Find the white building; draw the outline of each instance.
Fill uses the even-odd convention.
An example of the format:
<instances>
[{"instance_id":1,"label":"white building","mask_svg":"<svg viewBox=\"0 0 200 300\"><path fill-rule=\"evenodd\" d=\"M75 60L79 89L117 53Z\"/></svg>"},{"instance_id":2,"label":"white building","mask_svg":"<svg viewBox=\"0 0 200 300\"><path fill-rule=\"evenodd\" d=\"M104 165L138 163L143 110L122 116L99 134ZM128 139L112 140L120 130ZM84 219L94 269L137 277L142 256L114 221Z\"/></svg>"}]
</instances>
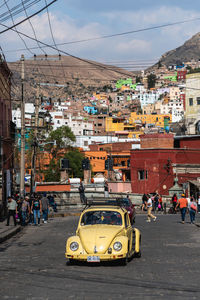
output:
<instances>
[{"instance_id":1,"label":"white building","mask_svg":"<svg viewBox=\"0 0 200 300\"><path fill-rule=\"evenodd\" d=\"M80 116L75 117L70 114L67 115L62 112L63 111L57 111L55 112L50 112L50 114L52 119L51 124L54 130L62 126L67 126L71 129L75 136L82 135L86 135L90 134L92 135L94 131L94 126L93 122L84 120L84 118Z\"/></svg>"},{"instance_id":2,"label":"white building","mask_svg":"<svg viewBox=\"0 0 200 300\"><path fill-rule=\"evenodd\" d=\"M30 103L26 103L25 106L25 121L26 125L30 125L31 124L31 120L35 110L35 108L34 104ZM15 109L17 110L12 110L12 120L15 124L16 125L16 129L20 129L21 127L21 109L19 108Z\"/></svg>"},{"instance_id":3,"label":"white building","mask_svg":"<svg viewBox=\"0 0 200 300\"><path fill-rule=\"evenodd\" d=\"M133 141L137 143L132 145L132 149L140 149L140 139L134 139L122 138L110 136L90 136L92 135L86 136L82 136L78 135L80 136L76 136L76 141L73 145L74 147L78 147L83 148L84 152L85 151L89 150L89 145L96 144L96 143L100 144L107 143L126 142L130 142Z\"/></svg>"},{"instance_id":4,"label":"white building","mask_svg":"<svg viewBox=\"0 0 200 300\"><path fill-rule=\"evenodd\" d=\"M146 106L146 105L155 103L159 98L160 94L156 91L157 92L153 91L151 91L147 93L142 93L134 94L132 97L133 101L135 99L139 99L141 104L141 107Z\"/></svg>"},{"instance_id":5,"label":"white building","mask_svg":"<svg viewBox=\"0 0 200 300\"><path fill-rule=\"evenodd\" d=\"M172 99L174 100L169 100L169 101L160 105L160 113L163 114L172 114L172 122L178 122L183 118L184 114L184 110L183 101L182 101L179 99Z\"/></svg>"}]
</instances>

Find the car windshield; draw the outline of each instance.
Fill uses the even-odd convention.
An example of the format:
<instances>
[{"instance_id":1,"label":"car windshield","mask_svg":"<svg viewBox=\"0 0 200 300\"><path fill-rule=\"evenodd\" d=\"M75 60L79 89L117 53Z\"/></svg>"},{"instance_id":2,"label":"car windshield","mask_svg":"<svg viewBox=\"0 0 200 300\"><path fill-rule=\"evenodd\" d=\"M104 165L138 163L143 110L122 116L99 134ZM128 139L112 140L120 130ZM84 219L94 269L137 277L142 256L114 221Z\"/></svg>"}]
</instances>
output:
<instances>
[{"instance_id":1,"label":"car windshield","mask_svg":"<svg viewBox=\"0 0 200 300\"><path fill-rule=\"evenodd\" d=\"M115 211L88 211L82 216L81 223L82 227L84 225L93 225L97 224L112 225L117 225L121 226L122 224L122 217L120 213Z\"/></svg>"}]
</instances>

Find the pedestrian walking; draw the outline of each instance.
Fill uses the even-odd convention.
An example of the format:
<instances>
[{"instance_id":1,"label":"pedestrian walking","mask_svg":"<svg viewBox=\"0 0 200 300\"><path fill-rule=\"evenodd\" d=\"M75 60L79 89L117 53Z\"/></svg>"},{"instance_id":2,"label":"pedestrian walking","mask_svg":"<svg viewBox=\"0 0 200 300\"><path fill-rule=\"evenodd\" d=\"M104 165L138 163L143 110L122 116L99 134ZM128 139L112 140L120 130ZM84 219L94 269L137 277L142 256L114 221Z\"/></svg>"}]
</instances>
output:
<instances>
[{"instance_id":1,"label":"pedestrian walking","mask_svg":"<svg viewBox=\"0 0 200 300\"><path fill-rule=\"evenodd\" d=\"M21 225L24 226L26 225L26 220L29 215L30 215L30 211L29 198L30 197L26 196L25 197L21 204Z\"/></svg>"},{"instance_id":2,"label":"pedestrian walking","mask_svg":"<svg viewBox=\"0 0 200 300\"><path fill-rule=\"evenodd\" d=\"M153 209L156 213L156 211L158 207L159 201L159 197L158 193L156 193L153 199Z\"/></svg>"},{"instance_id":3,"label":"pedestrian walking","mask_svg":"<svg viewBox=\"0 0 200 300\"><path fill-rule=\"evenodd\" d=\"M157 217L152 214L151 211L152 213L152 208L153 204L152 199L150 196L147 201L147 216L148 216L146 221L149 222L151 222L151 219L153 219L153 221L156 221Z\"/></svg>"},{"instance_id":4,"label":"pedestrian walking","mask_svg":"<svg viewBox=\"0 0 200 300\"><path fill-rule=\"evenodd\" d=\"M15 200L11 197L10 196L7 198L8 204L7 202L8 213L7 218L7 222L6 226L9 226L10 218L11 215L13 218L14 224L16 227L16 217L15 217L17 213L17 204Z\"/></svg>"},{"instance_id":5,"label":"pedestrian walking","mask_svg":"<svg viewBox=\"0 0 200 300\"><path fill-rule=\"evenodd\" d=\"M163 211L163 208L162 197L163 196L159 195L158 206L158 211Z\"/></svg>"},{"instance_id":6,"label":"pedestrian walking","mask_svg":"<svg viewBox=\"0 0 200 300\"><path fill-rule=\"evenodd\" d=\"M190 202L188 206L189 210L190 218L191 225L192 224L195 222L195 217L197 210L197 204L194 198L192 196L190 199Z\"/></svg>"},{"instance_id":7,"label":"pedestrian walking","mask_svg":"<svg viewBox=\"0 0 200 300\"><path fill-rule=\"evenodd\" d=\"M81 181L79 188L80 199L81 203L85 204L85 189L83 184Z\"/></svg>"},{"instance_id":8,"label":"pedestrian walking","mask_svg":"<svg viewBox=\"0 0 200 300\"><path fill-rule=\"evenodd\" d=\"M41 200L42 206L43 220L46 225L48 218L49 203L49 200L46 195L46 193L44 193L42 198Z\"/></svg>"},{"instance_id":9,"label":"pedestrian walking","mask_svg":"<svg viewBox=\"0 0 200 300\"><path fill-rule=\"evenodd\" d=\"M200 213L200 194L197 201L198 207L198 213Z\"/></svg>"},{"instance_id":10,"label":"pedestrian walking","mask_svg":"<svg viewBox=\"0 0 200 300\"><path fill-rule=\"evenodd\" d=\"M38 195L36 195L33 199L31 211L33 212L34 219L34 223L35 227L37 225L37 221L38 221L38 225L40 225L40 216L42 212L42 204L40 199Z\"/></svg>"},{"instance_id":11,"label":"pedestrian walking","mask_svg":"<svg viewBox=\"0 0 200 300\"><path fill-rule=\"evenodd\" d=\"M146 193L144 193L142 197L142 205L141 210L144 211L146 210L146 206L148 199L148 197Z\"/></svg>"},{"instance_id":12,"label":"pedestrian walking","mask_svg":"<svg viewBox=\"0 0 200 300\"><path fill-rule=\"evenodd\" d=\"M29 215L29 220L28 223L29 221L29 225L33 224L33 211L31 209L34 197L34 194L32 194L29 199L30 212Z\"/></svg>"},{"instance_id":13,"label":"pedestrian walking","mask_svg":"<svg viewBox=\"0 0 200 300\"><path fill-rule=\"evenodd\" d=\"M178 207L180 207L181 215L182 224L184 224L185 220L185 216L187 209L188 205L188 201L185 197L185 194L182 194L181 197L183 197L179 199L175 209L176 211Z\"/></svg>"},{"instance_id":14,"label":"pedestrian walking","mask_svg":"<svg viewBox=\"0 0 200 300\"><path fill-rule=\"evenodd\" d=\"M174 213L176 213L176 208L177 202L178 200L176 192L172 197L172 201L173 209Z\"/></svg>"}]
</instances>

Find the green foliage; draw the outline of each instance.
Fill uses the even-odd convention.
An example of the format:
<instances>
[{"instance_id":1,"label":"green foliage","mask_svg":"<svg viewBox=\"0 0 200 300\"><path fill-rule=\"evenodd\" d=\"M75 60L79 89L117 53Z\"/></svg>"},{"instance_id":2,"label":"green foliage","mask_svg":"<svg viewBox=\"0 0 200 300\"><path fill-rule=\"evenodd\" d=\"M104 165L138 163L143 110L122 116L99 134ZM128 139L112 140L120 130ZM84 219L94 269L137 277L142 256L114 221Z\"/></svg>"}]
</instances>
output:
<instances>
[{"instance_id":1,"label":"green foliage","mask_svg":"<svg viewBox=\"0 0 200 300\"><path fill-rule=\"evenodd\" d=\"M142 79L140 76L136 76L136 83L141 83Z\"/></svg>"},{"instance_id":2,"label":"green foliage","mask_svg":"<svg viewBox=\"0 0 200 300\"><path fill-rule=\"evenodd\" d=\"M52 152L53 156L56 157L59 150L64 149L62 148L67 148L70 146L71 142L75 142L76 141L76 137L68 126L63 126L56 129L57 130L53 130L49 133L49 137L46 139L45 143L50 143L46 145L46 149Z\"/></svg>"},{"instance_id":3,"label":"green foliage","mask_svg":"<svg viewBox=\"0 0 200 300\"><path fill-rule=\"evenodd\" d=\"M187 74L200 73L200 68L198 68L192 69L190 66L189 73ZM188 66L187 68L189 68Z\"/></svg>"},{"instance_id":4,"label":"green foliage","mask_svg":"<svg viewBox=\"0 0 200 300\"><path fill-rule=\"evenodd\" d=\"M44 173L45 181L48 182L59 182L60 180L60 171L59 160L57 164L53 158L50 162L49 167L48 169L43 171Z\"/></svg>"},{"instance_id":5,"label":"green foliage","mask_svg":"<svg viewBox=\"0 0 200 300\"><path fill-rule=\"evenodd\" d=\"M155 74L151 74L147 76L148 84L148 89L154 88L155 87L156 79L156 75Z\"/></svg>"},{"instance_id":6,"label":"green foliage","mask_svg":"<svg viewBox=\"0 0 200 300\"><path fill-rule=\"evenodd\" d=\"M108 99L111 104L113 101L110 95L108 98Z\"/></svg>"},{"instance_id":7,"label":"green foliage","mask_svg":"<svg viewBox=\"0 0 200 300\"><path fill-rule=\"evenodd\" d=\"M69 176L72 177L72 176L74 177L83 178L82 161L84 157L84 155L77 149L72 150L74 151L68 151L70 152L66 153L64 157L68 159L69 159L70 170L69 171Z\"/></svg>"}]
</instances>

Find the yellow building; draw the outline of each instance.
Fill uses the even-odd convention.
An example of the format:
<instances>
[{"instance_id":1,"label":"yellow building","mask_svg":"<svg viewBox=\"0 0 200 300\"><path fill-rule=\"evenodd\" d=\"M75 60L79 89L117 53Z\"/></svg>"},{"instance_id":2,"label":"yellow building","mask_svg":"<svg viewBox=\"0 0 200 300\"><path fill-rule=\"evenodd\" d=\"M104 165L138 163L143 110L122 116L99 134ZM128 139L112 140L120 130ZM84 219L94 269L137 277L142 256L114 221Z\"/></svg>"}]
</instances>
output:
<instances>
[{"instance_id":1,"label":"yellow building","mask_svg":"<svg viewBox=\"0 0 200 300\"><path fill-rule=\"evenodd\" d=\"M200 134L200 73L193 73L195 74L190 74L186 76L186 92L185 111L185 118L186 122L187 134Z\"/></svg>"},{"instance_id":2,"label":"yellow building","mask_svg":"<svg viewBox=\"0 0 200 300\"><path fill-rule=\"evenodd\" d=\"M139 115L135 112L132 112L129 121L131 123L135 123L135 122L140 120L142 124L155 124L155 126L164 127L164 124L166 117L169 118L169 122L171 122L172 117L171 114L143 114Z\"/></svg>"},{"instance_id":3,"label":"yellow building","mask_svg":"<svg viewBox=\"0 0 200 300\"><path fill-rule=\"evenodd\" d=\"M115 118L111 117L107 117L106 119L105 128L106 132L128 132L128 138L139 138L139 135L143 133L143 132L141 129L141 122L140 124L136 122L131 122L130 119L126 119L122 117L117 117Z\"/></svg>"},{"instance_id":4,"label":"yellow building","mask_svg":"<svg viewBox=\"0 0 200 300\"><path fill-rule=\"evenodd\" d=\"M93 93L93 97L97 100L106 100L108 97L109 96L105 93Z\"/></svg>"}]
</instances>

